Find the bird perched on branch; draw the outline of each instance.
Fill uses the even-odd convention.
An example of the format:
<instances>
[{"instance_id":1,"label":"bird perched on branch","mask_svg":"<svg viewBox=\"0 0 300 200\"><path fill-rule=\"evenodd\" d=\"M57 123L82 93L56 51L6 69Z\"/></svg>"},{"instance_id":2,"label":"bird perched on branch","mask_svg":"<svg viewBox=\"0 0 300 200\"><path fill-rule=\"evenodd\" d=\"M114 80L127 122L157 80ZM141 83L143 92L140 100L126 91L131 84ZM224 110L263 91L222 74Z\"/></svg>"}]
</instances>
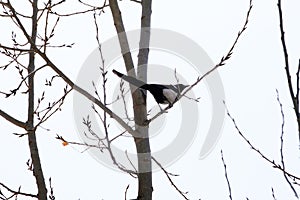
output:
<instances>
[{"instance_id":1,"label":"bird perched on branch","mask_svg":"<svg viewBox=\"0 0 300 200\"><path fill-rule=\"evenodd\" d=\"M179 84L173 85L150 84L148 84L142 81L132 77L123 74L115 70L111 71L119 77L133 85L141 89L147 90L151 93L158 104L169 104L169 107L172 107L173 103L177 100L177 98L180 94L188 85Z\"/></svg>"}]
</instances>

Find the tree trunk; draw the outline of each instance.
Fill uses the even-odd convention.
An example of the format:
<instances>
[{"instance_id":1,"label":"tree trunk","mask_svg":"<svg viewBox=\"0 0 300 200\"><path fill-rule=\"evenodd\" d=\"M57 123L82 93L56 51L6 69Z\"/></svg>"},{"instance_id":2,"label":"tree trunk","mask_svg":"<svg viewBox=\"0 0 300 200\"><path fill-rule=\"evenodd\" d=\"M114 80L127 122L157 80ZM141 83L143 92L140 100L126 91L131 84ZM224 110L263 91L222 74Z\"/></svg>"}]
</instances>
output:
<instances>
[{"instance_id":1,"label":"tree trunk","mask_svg":"<svg viewBox=\"0 0 300 200\"><path fill-rule=\"evenodd\" d=\"M147 108L145 98L144 100L144 104L142 104L141 108L135 107L136 113L135 117L135 121L138 126L137 130L142 134L141 138L135 140L136 147L138 155L138 166L139 172L138 177L139 181L138 200L151 200L152 198L153 187L152 186L152 174L151 155L151 151L149 137L149 126L141 126L147 119ZM138 59L138 63L137 74L138 78L147 83L147 69L149 50L150 35L151 17L151 8L152 0L142 0L142 9L141 26L140 39Z\"/></svg>"},{"instance_id":2,"label":"tree trunk","mask_svg":"<svg viewBox=\"0 0 300 200\"><path fill-rule=\"evenodd\" d=\"M41 200L47 200L47 190L42 169L36 140L36 137L34 125L34 74L33 72L35 68L35 55L33 51L32 50L29 54L28 77L28 117L26 129L28 133L28 140L31 157L32 162L33 166L33 173L36 180L36 182L38 190L38 199ZM34 0L32 3L33 12L32 19L32 28L31 39L33 43L35 43L37 34L37 15L38 11L37 4L38 0ZM31 49L33 49L32 45L31 44Z\"/></svg>"},{"instance_id":3,"label":"tree trunk","mask_svg":"<svg viewBox=\"0 0 300 200\"><path fill-rule=\"evenodd\" d=\"M138 157L138 187L139 187L137 200L151 200L153 188L152 187L152 175L151 156L151 152L149 138L149 127L144 125L147 118L146 100L143 95L138 89L132 93L134 113L136 131L140 134L134 138ZM138 58L138 66L137 70L139 79L146 81L147 73L147 67L140 68L140 66L145 66L148 62L150 31L151 7L151 0L142 1L141 33L140 38L140 48ZM134 67L124 26L122 19L121 12L119 8L117 0L109 0L109 3L113 18L115 27L117 31L122 54L128 75L135 77Z\"/></svg>"}]
</instances>

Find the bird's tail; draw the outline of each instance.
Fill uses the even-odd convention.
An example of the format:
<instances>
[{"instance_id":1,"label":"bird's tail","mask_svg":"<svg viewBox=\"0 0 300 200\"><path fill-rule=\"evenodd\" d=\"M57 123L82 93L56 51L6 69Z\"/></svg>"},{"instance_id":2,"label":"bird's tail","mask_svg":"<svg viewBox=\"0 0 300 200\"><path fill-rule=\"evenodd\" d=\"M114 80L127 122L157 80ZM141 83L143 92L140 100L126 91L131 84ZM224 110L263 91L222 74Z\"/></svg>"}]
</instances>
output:
<instances>
[{"instance_id":1,"label":"bird's tail","mask_svg":"<svg viewBox=\"0 0 300 200\"><path fill-rule=\"evenodd\" d=\"M113 69L112 72L118 76L119 77L133 85L137 87L142 89L146 89L147 91L147 87L148 88L146 83L137 79L123 74Z\"/></svg>"}]
</instances>

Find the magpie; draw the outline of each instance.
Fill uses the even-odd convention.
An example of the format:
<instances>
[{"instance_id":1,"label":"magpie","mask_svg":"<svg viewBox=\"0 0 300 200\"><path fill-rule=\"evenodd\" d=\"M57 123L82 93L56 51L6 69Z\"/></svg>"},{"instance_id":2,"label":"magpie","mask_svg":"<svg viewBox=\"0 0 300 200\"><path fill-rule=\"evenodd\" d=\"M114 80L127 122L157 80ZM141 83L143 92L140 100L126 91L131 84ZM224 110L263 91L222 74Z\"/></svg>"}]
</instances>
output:
<instances>
[{"instance_id":1,"label":"magpie","mask_svg":"<svg viewBox=\"0 0 300 200\"><path fill-rule=\"evenodd\" d=\"M150 84L149 84L137 79L130 76L127 76L113 69L112 72L118 76L119 77L133 85L141 89L147 90L151 93L158 104L169 104L169 107L172 107L173 103L177 100L177 98L180 94L188 85L179 84L173 85Z\"/></svg>"}]
</instances>

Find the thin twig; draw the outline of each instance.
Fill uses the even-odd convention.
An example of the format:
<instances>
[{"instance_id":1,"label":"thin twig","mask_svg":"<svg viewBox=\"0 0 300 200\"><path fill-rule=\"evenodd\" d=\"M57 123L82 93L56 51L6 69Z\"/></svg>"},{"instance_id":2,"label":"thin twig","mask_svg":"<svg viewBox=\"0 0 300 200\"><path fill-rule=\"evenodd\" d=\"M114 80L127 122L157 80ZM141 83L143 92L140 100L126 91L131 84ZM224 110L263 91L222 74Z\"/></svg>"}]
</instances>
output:
<instances>
[{"instance_id":1,"label":"thin twig","mask_svg":"<svg viewBox=\"0 0 300 200\"><path fill-rule=\"evenodd\" d=\"M142 1L134 0L129 0L136 3L142 4Z\"/></svg>"},{"instance_id":2,"label":"thin twig","mask_svg":"<svg viewBox=\"0 0 300 200\"><path fill-rule=\"evenodd\" d=\"M280 143L281 144L280 148L281 162L283 171L286 171L285 170L285 166L283 152L283 145L284 139L283 141L284 132L285 118L283 110L282 104L279 97L279 93L277 89L276 91L277 95L277 101L280 107L280 109L282 120L281 130ZM283 172L283 174L286 180L293 192L296 197L297 199L298 197L298 195L295 189L289 179L287 175Z\"/></svg>"},{"instance_id":3,"label":"thin twig","mask_svg":"<svg viewBox=\"0 0 300 200\"><path fill-rule=\"evenodd\" d=\"M285 63L285 68L287 79L290 96L294 106L294 110L297 120L298 127L299 143L300 141L300 126L299 99L299 68L300 66L298 66L298 70L296 76L297 80L297 84L296 89L297 87L296 97L293 90L294 89L293 87L292 80L290 72L290 67L289 63L287 47L285 39L285 34L283 22L283 16L282 9L281 0L278 0L277 6L278 6L279 17L280 25L279 24L281 37L281 42L283 50L284 57Z\"/></svg>"},{"instance_id":4,"label":"thin twig","mask_svg":"<svg viewBox=\"0 0 300 200\"><path fill-rule=\"evenodd\" d=\"M296 87L297 88L296 95L295 99L297 100L297 105L299 106L299 99L300 85L300 79L299 81L300 77L299 78L300 70L300 60L299 58L298 64L298 68L296 74L297 83L295 84L297 84ZM298 120L299 122L299 117ZM300 108L297 108L299 109L300 109ZM299 110L298 111L299 113Z\"/></svg>"},{"instance_id":5,"label":"thin twig","mask_svg":"<svg viewBox=\"0 0 300 200\"><path fill-rule=\"evenodd\" d=\"M169 174L160 163L152 156L153 157L151 157L154 162L158 165L165 174L166 175L168 179L171 184L184 199L188 200L187 196L185 195L189 192L182 192L176 185L173 181L170 176L170 172Z\"/></svg>"},{"instance_id":6,"label":"thin twig","mask_svg":"<svg viewBox=\"0 0 300 200\"><path fill-rule=\"evenodd\" d=\"M277 200L275 196L275 193L273 187L270 189L272 190L272 194L273 200Z\"/></svg>"},{"instance_id":7,"label":"thin twig","mask_svg":"<svg viewBox=\"0 0 300 200\"><path fill-rule=\"evenodd\" d=\"M186 95L183 96L189 100L193 101L198 102L200 101L201 97L197 97L197 98L190 97Z\"/></svg>"},{"instance_id":8,"label":"thin twig","mask_svg":"<svg viewBox=\"0 0 300 200\"><path fill-rule=\"evenodd\" d=\"M0 48L14 51L25 52L30 52L34 50L28 49L24 49L12 47L1 45L3 44L0 44Z\"/></svg>"},{"instance_id":9,"label":"thin twig","mask_svg":"<svg viewBox=\"0 0 300 200\"><path fill-rule=\"evenodd\" d=\"M64 143L62 144L68 145L68 144L80 146L84 146L90 148L96 148L101 150L102 151L107 148L104 146L100 146L97 144L98 145L89 144L85 142L79 142L69 141L65 140L62 136L58 135L55 138L62 141Z\"/></svg>"},{"instance_id":10,"label":"thin twig","mask_svg":"<svg viewBox=\"0 0 300 200\"><path fill-rule=\"evenodd\" d=\"M101 144L106 147L105 149L107 150L114 165L118 167L121 170L136 178L137 171L128 170L122 164L117 161L115 157L111 147L111 143L120 136L124 134L127 131L125 131L112 139L111 141L109 138L109 130L108 132L109 125L107 121L108 117L106 116L111 114L105 109L103 109L103 114L101 115L97 110L93 104L92 108L96 114L97 114L101 121L103 125L105 136L102 140L97 134L92 131L91 127L91 123L88 118L85 122L86 126L88 127L89 131L98 141L98 145L100 146ZM94 24L96 29L96 40L98 44L98 48L100 56L101 61L101 65L99 67L102 77L102 85L103 95L101 98L99 95L96 88L94 82L93 85L95 89L95 92L99 100L101 99L103 100L103 104L107 109L107 101L106 103L107 98L106 93L107 71L105 68L105 61L102 52L101 45L99 37L99 27L97 23L96 16L95 12L93 16L94 20Z\"/></svg>"},{"instance_id":11,"label":"thin twig","mask_svg":"<svg viewBox=\"0 0 300 200\"><path fill-rule=\"evenodd\" d=\"M235 120L231 115L227 107L226 106L225 101L224 103L227 113L228 117L230 118L234 126L238 133L243 139L251 148L253 150L257 153L266 161L272 165L272 167L281 171L291 178L295 180L296 180L300 181L300 177L298 177L284 170L281 165L276 163L274 160L270 159L267 157L257 148L247 139L239 128Z\"/></svg>"},{"instance_id":12,"label":"thin twig","mask_svg":"<svg viewBox=\"0 0 300 200\"><path fill-rule=\"evenodd\" d=\"M28 193L20 192L20 189L17 190L19 191L16 191L12 189L11 189L7 186L2 183L0 183L0 186L4 188L8 191L14 194L14 196L17 195L21 195L30 197L35 198L39 197L38 196L33 194Z\"/></svg>"},{"instance_id":13,"label":"thin twig","mask_svg":"<svg viewBox=\"0 0 300 200\"><path fill-rule=\"evenodd\" d=\"M223 152L221 149L221 157L225 172L225 177L227 182L229 193L229 199L233 200L232 199L232 193L230 184L227 171L227 167L224 159Z\"/></svg>"},{"instance_id":14,"label":"thin twig","mask_svg":"<svg viewBox=\"0 0 300 200\"><path fill-rule=\"evenodd\" d=\"M52 180L50 176L49 180L49 184L50 190L49 199L51 200L55 200L54 191L54 189L52 185Z\"/></svg>"},{"instance_id":15,"label":"thin twig","mask_svg":"<svg viewBox=\"0 0 300 200\"><path fill-rule=\"evenodd\" d=\"M124 131L111 139L110 142L111 143L115 140L121 136L123 136L127 131L126 130Z\"/></svg>"},{"instance_id":16,"label":"thin twig","mask_svg":"<svg viewBox=\"0 0 300 200\"><path fill-rule=\"evenodd\" d=\"M125 189L125 194L124 197L125 195L125 200L127 200L127 193L130 185L128 184L126 188Z\"/></svg>"},{"instance_id":17,"label":"thin twig","mask_svg":"<svg viewBox=\"0 0 300 200\"><path fill-rule=\"evenodd\" d=\"M24 82L26 83L24 84L28 84L25 82L28 78L33 75L38 71L42 69L48 65L44 65L40 67L36 69L35 68L32 72L28 73L25 77L22 77L22 79L18 86L16 86L18 87L9 91L12 93L7 93L6 97L8 97L12 94L15 94L20 88Z\"/></svg>"},{"instance_id":18,"label":"thin twig","mask_svg":"<svg viewBox=\"0 0 300 200\"><path fill-rule=\"evenodd\" d=\"M61 78L75 90L93 102L102 109L104 110L113 118L124 128L131 134L133 135L137 135L138 133L134 130L121 119L120 117L107 107L100 101L88 92L82 88L77 85L68 77L50 60L47 55L42 52L31 39L30 35L28 33L20 20L16 14L16 12L13 7L9 4L9 9L10 9L13 16L16 21L17 25L19 26L23 33L26 38L31 45L32 49L33 50L38 54L40 55L42 59L46 62L48 66L54 70Z\"/></svg>"},{"instance_id":19,"label":"thin twig","mask_svg":"<svg viewBox=\"0 0 300 200\"><path fill-rule=\"evenodd\" d=\"M98 142L98 144L94 146L86 143L85 144L81 144L90 147L97 148L101 150L107 150L112 161L114 165L118 167L121 171L123 171L127 173L131 176L135 178L137 173L135 171L126 169L125 166L124 166L118 162L117 161L112 151L111 146L111 142L112 142L106 135L104 138L100 138L92 129L91 124L91 122L87 116L87 119L84 119L84 123L88 128L89 133L94 137L95 137ZM88 137L87 133L86 135L89 139L94 140L93 138ZM108 135L108 131L104 134ZM67 142L71 144L73 143L71 142ZM58 139L60 139L59 137ZM101 146L102 144L102 148Z\"/></svg>"},{"instance_id":20,"label":"thin twig","mask_svg":"<svg viewBox=\"0 0 300 200\"><path fill-rule=\"evenodd\" d=\"M109 6L110 5L106 4L106 0L103 5L99 7L95 6L88 5L90 6L87 6L91 8L82 11L78 11L70 13L61 14L57 12L51 10L51 13L60 17L68 17L81 14L84 14L97 11L98 10L102 11L103 13L104 8ZM89 4L84 5L86 6Z\"/></svg>"},{"instance_id":21,"label":"thin twig","mask_svg":"<svg viewBox=\"0 0 300 200\"><path fill-rule=\"evenodd\" d=\"M126 119L128 120L128 124L130 122L130 118L128 112L127 106L125 98L126 92L125 94L124 82L121 78L120 84L120 88L121 98L123 103Z\"/></svg>"},{"instance_id":22,"label":"thin twig","mask_svg":"<svg viewBox=\"0 0 300 200\"><path fill-rule=\"evenodd\" d=\"M247 12L246 18L244 24L242 28L238 33L236 38L233 44L229 50L226 55L221 58L218 64L217 64L203 75L201 77L199 76L196 81L187 88L185 89L183 93L179 95L175 102L173 104L175 103L183 97L188 92L195 86L198 84L205 78L220 67L226 64L226 60L227 62L231 57L233 53L233 51L237 44L241 36L247 28L251 11L253 6L252 4L252 0L250 0L249 8ZM166 107L166 108L162 110L146 122L149 123L154 120L161 115L167 111L171 107Z\"/></svg>"},{"instance_id":23,"label":"thin twig","mask_svg":"<svg viewBox=\"0 0 300 200\"><path fill-rule=\"evenodd\" d=\"M43 116L41 117L39 117L39 122L34 126L37 127L39 126L46 121L58 111L60 111L65 99L67 96L72 90L72 88L68 89L67 86L64 89L64 93L62 97L56 101L49 107L47 107L47 109ZM52 109L56 106L57 106L54 110Z\"/></svg>"},{"instance_id":24,"label":"thin twig","mask_svg":"<svg viewBox=\"0 0 300 200\"><path fill-rule=\"evenodd\" d=\"M131 166L133 167L134 171L138 172L136 171L138 171L130 159L128 153L126 149L125 153L128 160Z\"/></svg>"}]
</instances>

